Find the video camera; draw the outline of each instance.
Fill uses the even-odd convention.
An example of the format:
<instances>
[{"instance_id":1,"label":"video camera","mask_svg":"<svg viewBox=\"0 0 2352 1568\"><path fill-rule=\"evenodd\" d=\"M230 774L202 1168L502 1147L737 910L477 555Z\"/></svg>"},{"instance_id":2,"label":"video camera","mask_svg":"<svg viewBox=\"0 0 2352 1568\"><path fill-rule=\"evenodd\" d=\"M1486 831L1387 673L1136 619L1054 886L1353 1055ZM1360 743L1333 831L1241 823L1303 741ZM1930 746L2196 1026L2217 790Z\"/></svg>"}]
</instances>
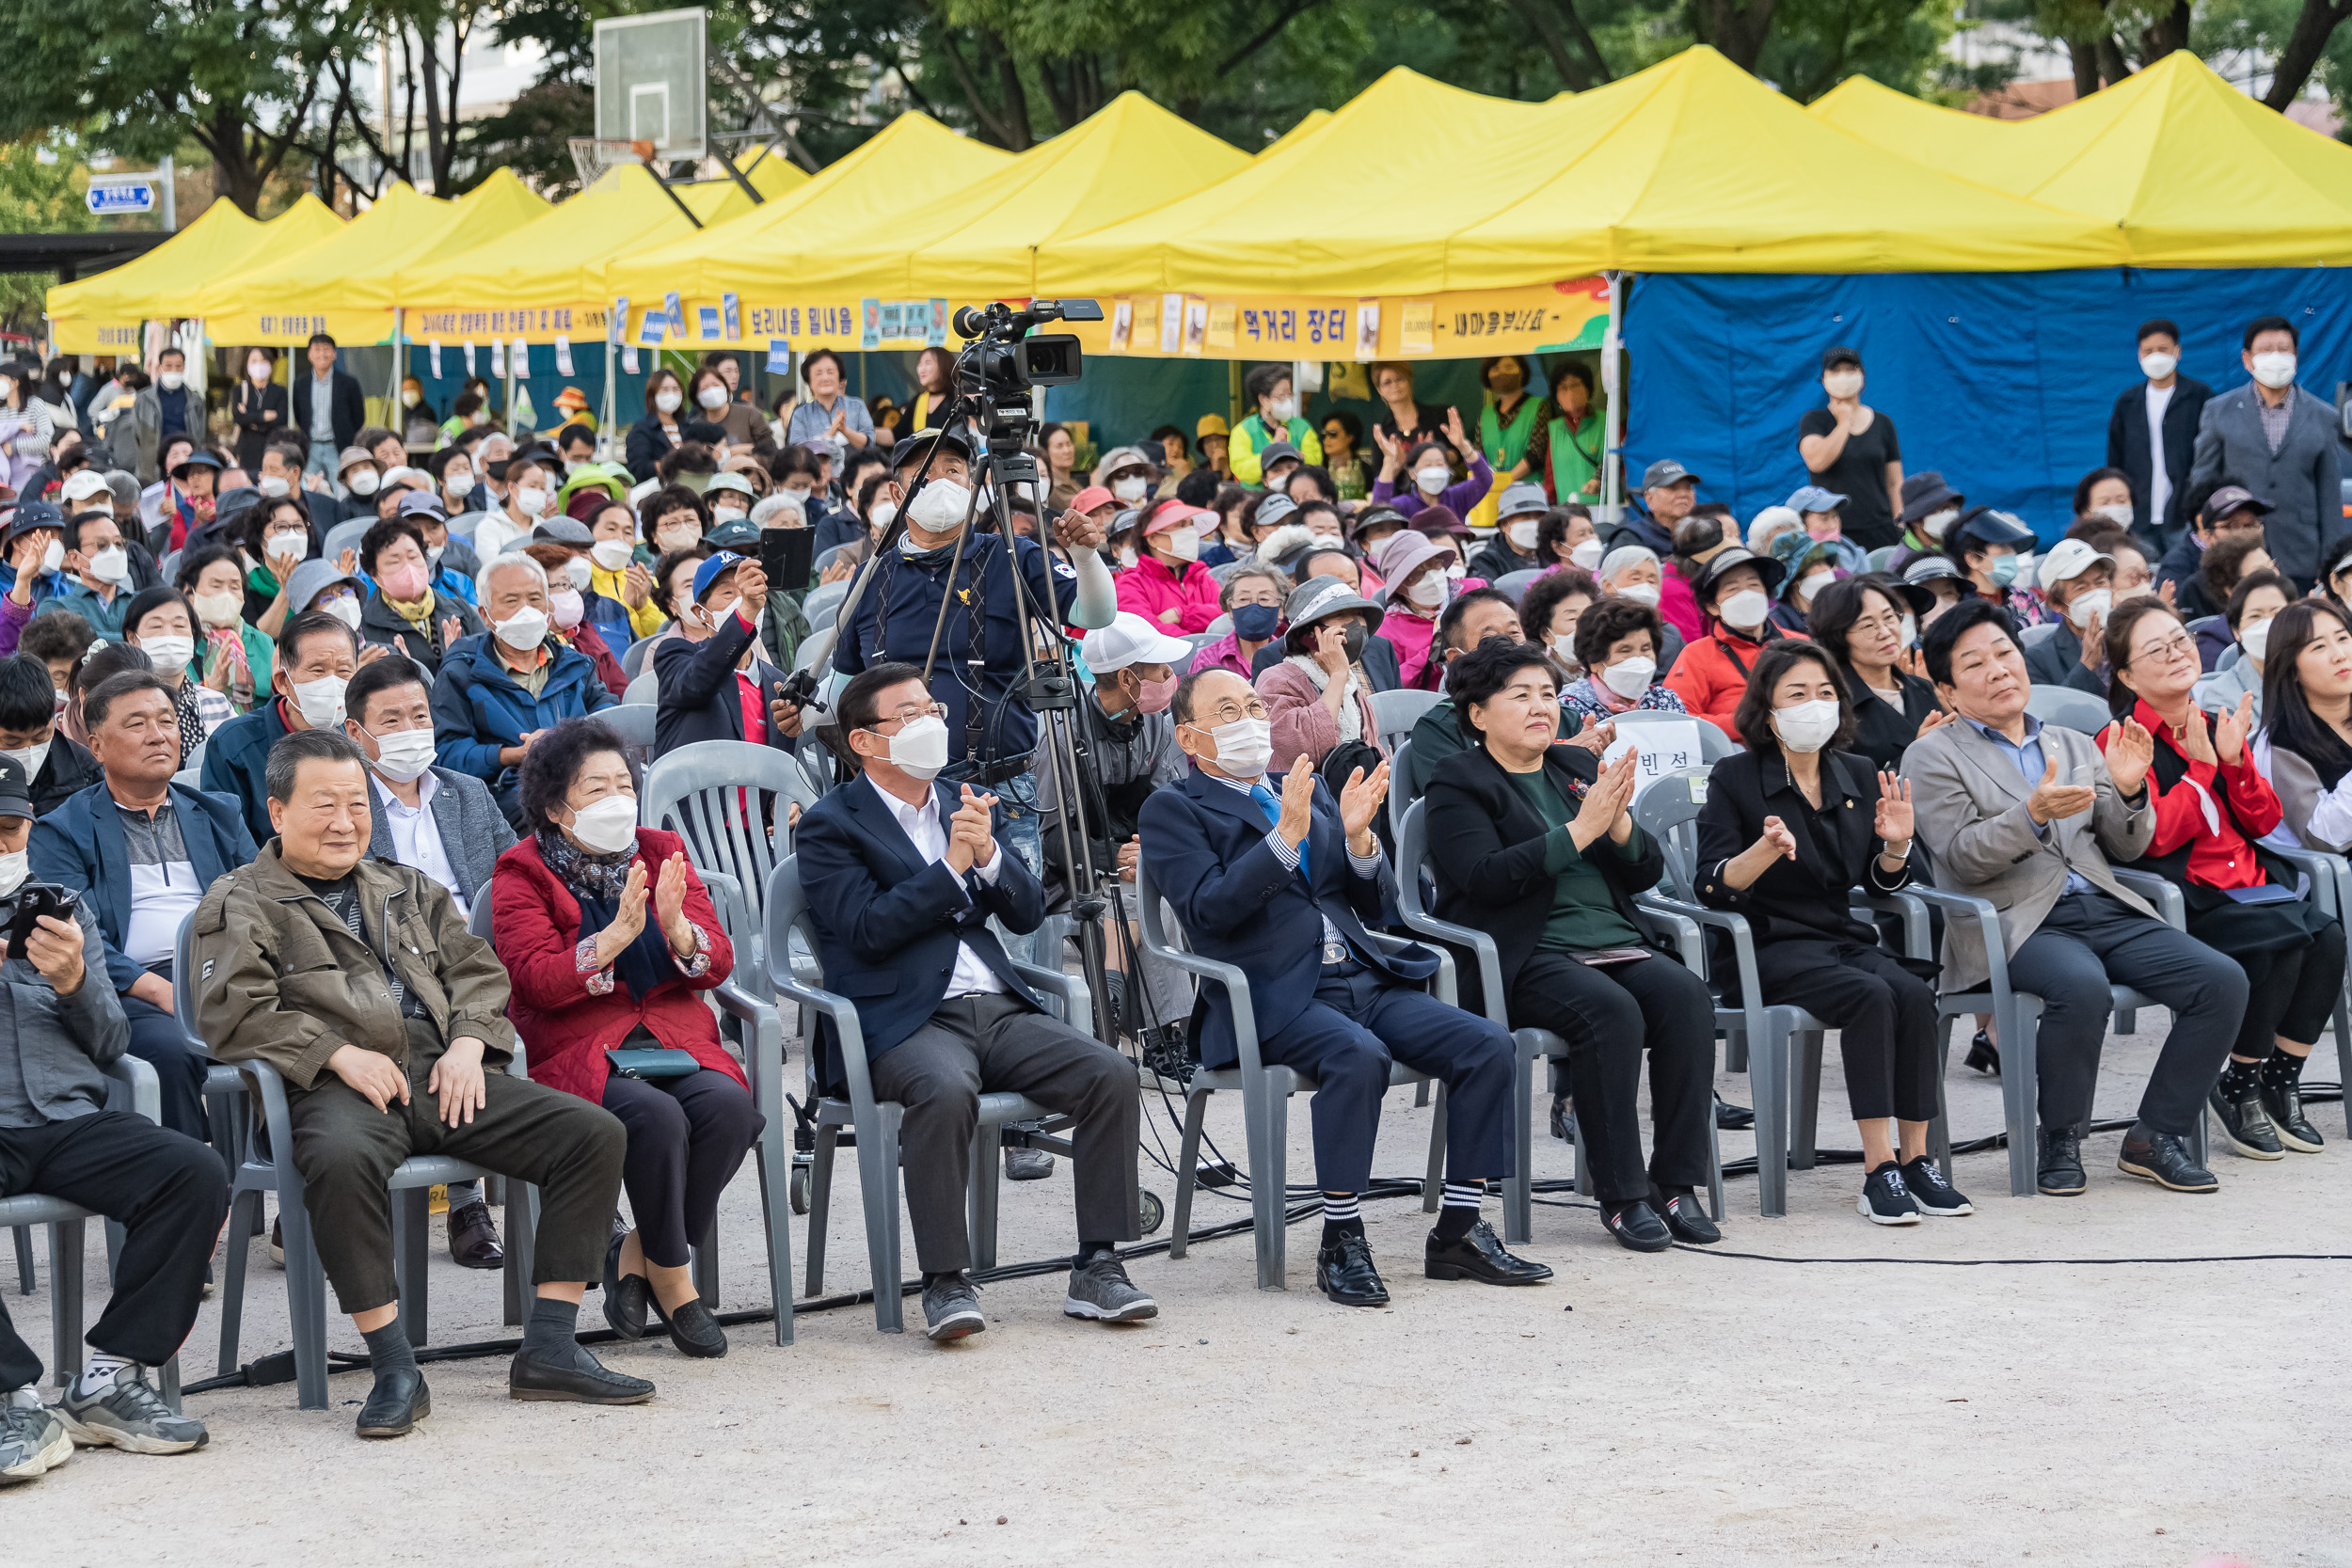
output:
<instances>
[{"instance_id":1,"label":"video camera","mask_svg":"<svg viewBox=\"0 0 2352 1568\"><path fill-rule=\"evenodd\" d=\"M1025 402L1033 387L1075 384L1084 372L1079 341L1073 334L1032 335L1032 328L1049 321L1095 322L1104 319L1099 302L1090 299L1036 300L1019 310L1001 301L984 307L961 307L952 317L953 330L969 341L956 361L958 390L982 398L991 406Z\"/></svg>"}]
</instances>

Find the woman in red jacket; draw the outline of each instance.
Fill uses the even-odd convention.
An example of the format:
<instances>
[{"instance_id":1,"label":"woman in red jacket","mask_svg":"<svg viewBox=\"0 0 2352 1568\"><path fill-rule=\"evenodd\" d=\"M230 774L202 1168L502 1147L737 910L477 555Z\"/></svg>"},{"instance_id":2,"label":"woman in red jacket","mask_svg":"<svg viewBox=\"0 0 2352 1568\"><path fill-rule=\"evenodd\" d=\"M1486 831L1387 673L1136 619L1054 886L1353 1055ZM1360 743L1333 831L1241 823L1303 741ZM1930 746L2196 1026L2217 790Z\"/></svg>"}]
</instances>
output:
<instances>
[{"instance_id":1,"label":"woman in red jacket","mask_svg":"<svg viewBox=\"0 0 2352 1568\"><path fill-rule=\"evenodd\" d=\"M732 949L677 834L637 826L636 792L620 736L601 721L584 718L562 721L532 742L520 768L519 796L528 835L498 860L493 879L493 945L513 979L509 1016L523 1042L532 1079L585 1098L615 1115L628 1132L623 1180L637 1227L612 1243L603 1275L605 1315L615 1331L630 1340L644 1335L649 1305L684 1354L723 1356L727 1340L691 1279L689 1245L709 1235L719 1197L764 1125L739 1067L723 1048L711 1011L698 993L720 986L731 973Z\"/></svg>"}]
</instances>

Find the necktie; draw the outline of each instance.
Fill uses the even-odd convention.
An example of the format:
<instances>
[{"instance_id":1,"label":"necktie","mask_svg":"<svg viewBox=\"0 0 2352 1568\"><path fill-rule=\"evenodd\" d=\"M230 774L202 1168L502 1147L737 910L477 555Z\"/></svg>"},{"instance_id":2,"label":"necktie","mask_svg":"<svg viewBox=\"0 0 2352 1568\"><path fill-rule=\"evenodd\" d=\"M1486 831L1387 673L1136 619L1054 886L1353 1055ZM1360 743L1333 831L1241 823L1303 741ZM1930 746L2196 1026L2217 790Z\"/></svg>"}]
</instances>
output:
<instances>
[{"instance_id":1,"label":"necktie","mask_svg":"<svg viewBox=\"0 0 2352 1568\"><path fill-rule=\"evenodd\" d=\"M1270 827L1279 824L1280 810L1277 797L1263 784L1250 785L1249 794L1266 816ZM1303 837L1297 847L1299 873L1311 884L1308 850L1309 840Z\"/></svg>"}]
</instances>

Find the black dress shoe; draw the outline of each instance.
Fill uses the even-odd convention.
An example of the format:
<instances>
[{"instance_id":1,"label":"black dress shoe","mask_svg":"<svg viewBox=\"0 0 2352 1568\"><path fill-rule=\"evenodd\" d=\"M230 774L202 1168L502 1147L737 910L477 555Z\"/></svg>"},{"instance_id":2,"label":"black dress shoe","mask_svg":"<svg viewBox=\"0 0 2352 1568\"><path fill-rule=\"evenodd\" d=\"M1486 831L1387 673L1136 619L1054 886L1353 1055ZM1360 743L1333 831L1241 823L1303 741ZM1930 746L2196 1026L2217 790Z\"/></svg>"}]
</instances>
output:
<instances>
[{"instance_id":1,"label":"black dress shoe","mask_svg":"<svg viewBox=\"0 0 2352 1568\"><path fill-rule=\"evenodd\" d=\"M377 1376L369 1397L357 1418L357 1434L363 1439L383 1439L405 1436L431 1410L429 1389L421 1370L412 1365L391 1370Z\"/></svg>"},{"instance_id":2,"label":"black dress shoe","mask_svg":"<svg viewBox=\"0 0 2352 1568\"><path fill-rule=\"evenodd\" d=\"M677 1307L664 1310L663 1315L672 1343L681 1354L697 1358L722 1358L727 1354L728 1342L720 1324L707 1304L697 1297Z\"/></svg>"},{"instance_id":3,"label":"black dress shoe","mask_svg":"<svg viewBox=\"0 0 2352 1568\"><path fill-rule=\"evenodd\" d=\"M2190 1154L2186 1136L2157 1132L2137 1122L2125 1136L2118 1159L2118 1169L2172 1191L2197 1193L2217 1192L2218 1182L2211 1173L2196 1164Z\"/></svg>"},{"instance_id":4,"label":"black dress shoe","mask_svg":"<svg viewBox=\"0 0 2352 1568\"><path fill-rule=\"evenodd\" d=\"M2217 1084L2209 1093L2209 1103L2216 1120L2220 1124L2226 1144L2240 1156L2262 1161L2283 1160L2283 1145L2266 1112L2259 1086L2249 1079L2233 1089Z\"/></svg>"},{"instance_id":5,"label":"black dress shoe","mask_svg":"<svg viewBox=\"0 0 2352 1568\"><path fill-rule=\"evenodd\" d=\"M1973 1035L1964 1063L1967 1069L1991 1076L1999 1076L2000 1063L1997 1050L1985 1031L1979 1030Z\"/></svg>"},{"instance_id":6,"label":"black dress shoe","mask_svg":"<svg viewBox=\"0 0 2352 1568\"><path fill-rule=\"evenodd\" d=\"M1603 1206L1605 1226L1621 1245L1637 1252L1653 1253L1665 1250L1672 1244L1673 1237L1665 1223L1644 1198L1617 1206Z\"/></svg>"},{"instance_id":7,"label":"black dress shoe","mask_svg":"<svg viewBox=\"0 0 2352 1568\"><path fill-rule=\"evenodd\" d=\"M1019 1181L1042 1180L1051 1176L1055 1163L1052 1155L1041 1150L1021 1146L1004 1149L1005 1175L1009 1180Z\"/></svg>"},{"instance_id":8,"label":"black dress shoe","mask_svg":"<svg viewBox=\"0 0 2352 1568\"><path fill-rule=\"evenodd\" d=\"M1525 1259L1507 1252L1488 1223L1481 1218L1462 1237L1442 1241L1433 1229L1425 1243L1425 1274L1428 1278L1445 1280L1472 1279L1490 1284L1510 1286L1530 1285L1551 1278L1551 1267Z\"/></svg>"},{"instance_id":9,"label":"black dress shoe","mask_svg":"<svg viewBox=\"0 0 2352 1568\"><path fill-rule=\"evenodd\" d=\"M2039 1134L2037 1190L2044 1196L2079 1196L2087 1189L2087 1178L2080 1157L2080 1134L2072 1128L2061 1129L2042 1128Z\"/></svg>"},{"instance_id":10,"label":"black dress shoe","mask_svg":"<svg viewBox=\"0 0 2352 1568\"><path fill-rule=\"evenodd\" d=\"M448 1244L452 1258L462 1267L480 1270L501 1269L504 1261L503 1247L487 1203L478 1198L450 1211L447 1217Z\"/></svg>"},{"instance_id":11,"label":"black dress shoe","mask_svg":"<svg viewBox=\"0 0 2352 1568\"><path fill-rule=\"evenodd\" d=\"M620 1275L619 1260L625 1237L615 1237L610 1243L603 1275L602 1309L609 1325L625 1339L636 1342L646 1333L651 1298L650 1285L642 1275Z\"/></svg>"},{"instance_id":12,"label":"black dress shoe","mask_svg":"<svg viewBox=\"0 0 2352 1568\"><path fill-rule=\"evenodd\" d=\"M1722 1232L1707 1212L1705 1205L1692 1195L1677 1195L1664 1199L1658 1209L1675 1240L1692 1244L1711 1244L1722 1240Z\"/></svg>"},{"instance_id":13,"label":"black dress shoe","mask_svg":"<svg viewBox=\"0 0 2352 1568\"><path fill-rule=\"evenodd\" d=\"M518 1352L510 1364L510 1398L522 1401L564 1402L614 1405L643 1403L654 1398L654 1383L609 1370L586 1348L574 1344L551 1353Z\"/></svg>"},{"instance_id":14,"label":"black dress shoe","mask_svg":"<svg viewBox=\"0 0 2352 1568\"><path fill-rule=\"evenodd\" d=\"M1730 1104L1717 1096L1714 1101L1715 1124L1719 1130L1735 1131L1750 1129L1755 1125L1756 1116L1754 1110Z\"/></svg>"},{"instance_id":15,"label":"black dress shoe","mask_svg":"<svg viewBox=\"0 0 2352 1568\"><path fill-rule=\"evenodd\" d=\"M2283 1148L2313 1154L2324 1149L2324 1137L2305 1116L2300 1097L2299 1079L2289 1078L2282 1081L2265 1081L2260 1087L2261 1101Z\"/></svg>"},{"instance_id":16,"label":"black dress shoe","mask_svg":"<svg viewBox=\"0 0 2352 1568\"><path fill-rule=\"evenodd\" d=\"M1382 1307L1390 1304L1390 1296L1371 1257L1367 1240L1361 1232L1349 1231L1319 1248L1316 1269L1316 1284L1333 1303L1354 1307Z\"/></svg>"}]
</instances>

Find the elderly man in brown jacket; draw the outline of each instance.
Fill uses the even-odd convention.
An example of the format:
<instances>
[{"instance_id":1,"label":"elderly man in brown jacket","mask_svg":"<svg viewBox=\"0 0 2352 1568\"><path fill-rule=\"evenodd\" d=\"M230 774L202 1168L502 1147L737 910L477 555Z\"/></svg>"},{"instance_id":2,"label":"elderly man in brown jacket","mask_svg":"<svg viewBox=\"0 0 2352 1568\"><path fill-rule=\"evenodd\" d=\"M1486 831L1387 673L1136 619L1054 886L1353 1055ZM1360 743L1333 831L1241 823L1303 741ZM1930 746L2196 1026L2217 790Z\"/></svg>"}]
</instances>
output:
<instances>
[{"instance_id":1,"label":"elderly man in brown jacket","mask_svg":"<svg viewBox=\"0 0 2352 1568\"><path fill-rule=\"evenodd\" d=\"M626 1137L618 1120L593 1103L503 1072L516 1042L505 1016L509 978L488 944L469 933L442 886L415 869L365 856L371 823L365 757L340 731L289 734L273 747L265 772L274 838L254 861L217 879L194 914L192 963L201 1033L220 1059L264 1061L284 1077L309 1224L340 1304L367 1340L376 1383L357 1421L361 1437L403 1436L430 1409L429 1393L398 1322L388 1178L410 1155L447 1154L538 1185L543 1199L532 1270L537 1297L509 1376L514 1398L634 1404L653 1397L652 1383L606 1370L574 1337L584 1283L600 1270L621 1177Z\"/></svg>"}]
</instances>

